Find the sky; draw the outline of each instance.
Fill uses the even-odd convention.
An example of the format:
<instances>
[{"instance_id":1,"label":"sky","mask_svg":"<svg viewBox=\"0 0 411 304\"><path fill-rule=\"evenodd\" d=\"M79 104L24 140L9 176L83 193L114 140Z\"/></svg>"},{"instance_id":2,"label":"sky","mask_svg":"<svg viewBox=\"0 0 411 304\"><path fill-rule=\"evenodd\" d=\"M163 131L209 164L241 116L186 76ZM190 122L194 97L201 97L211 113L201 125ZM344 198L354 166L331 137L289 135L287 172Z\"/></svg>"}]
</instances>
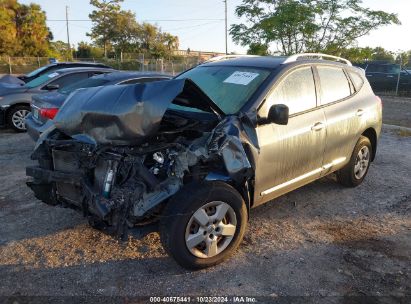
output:
<instances>
[{"instance_id":1,"label":"sky","mask_svg":"<svg viewBox=\"0 0 411 304\"><path fill-rule=\"evenodd\" d=\"M224 52L225 48L224 25L224 4L223 0L140 0L125 0L122 4L122 8L134 12L139 22L145 21L156 24L166 31L178 36L180 41L180 49L185 50L189 48L193 50ZM358 40L358 45L362 47L368 46L373 47L381 46L393 52L411 50L411 39L406 38L411 32L411 19L409 15L411 11L411 0L363 0L364 6L377 10L382 10L397 14L402 24L384 27L376 30ZM53 33L55 40L67 41L66 28L65 22L59 21L50 21L56 19L65 20L65 5L69 6L69 19L78 20L88 19L88 15L93 9L88 0L22 0L18 2L27 4L33 2L39 4L46 13L48 19L47 23ZM91 29L91 22L85 21L73 21L69 23L71 45L83 41L91 41L85 34ZM240 4L242 0L228 0L228 25L241 22L234 14L235 7ZM229 36L228 47L228 52L245 53L247 49L233 43Z\"/></svg>"}]
</instances>

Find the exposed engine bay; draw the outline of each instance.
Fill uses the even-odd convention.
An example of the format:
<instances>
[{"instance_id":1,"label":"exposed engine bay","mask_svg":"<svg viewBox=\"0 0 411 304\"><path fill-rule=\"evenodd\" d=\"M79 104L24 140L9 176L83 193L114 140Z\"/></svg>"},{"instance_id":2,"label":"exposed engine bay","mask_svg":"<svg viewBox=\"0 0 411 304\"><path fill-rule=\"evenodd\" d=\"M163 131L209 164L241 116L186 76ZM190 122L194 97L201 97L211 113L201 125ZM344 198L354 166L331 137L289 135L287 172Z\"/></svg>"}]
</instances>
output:
<instances>
[{"instance_id":1,"label":"exposed engine bay","mask_svg":"<svg viewBox=\"0 0 411 304\"><path fill-rule=\"evenodd\" d=\"M253 136L244 125L241 118L234 116L228 116L222 119L211 113L194 113L172 110L165 111L155 132L150 125L150 133L142 135L138 143L127 145L107 142L107 135L103 143L69 133L66 127L53 128L41 137L31 158L39 161L39 166L27 168L27 174L34 179L27 183L33 190L37 198L51 205L60 205L80 210L87 216L91 225L112 235L125 239L129 229L154 222L158 219L167 201L184 186L196 181L200 181L218 175L242 189L249 189L253 178L253 155L257 150L256 145L252 143ZM57 117L56 126L63 125L62 121L68 120L63 108L60 121ZM245 199L249 198L250 193L244 193ZM171 95L169 103L177 97ZM100 133L98 138L104 138Z\"/></svg>"}]
</instances>

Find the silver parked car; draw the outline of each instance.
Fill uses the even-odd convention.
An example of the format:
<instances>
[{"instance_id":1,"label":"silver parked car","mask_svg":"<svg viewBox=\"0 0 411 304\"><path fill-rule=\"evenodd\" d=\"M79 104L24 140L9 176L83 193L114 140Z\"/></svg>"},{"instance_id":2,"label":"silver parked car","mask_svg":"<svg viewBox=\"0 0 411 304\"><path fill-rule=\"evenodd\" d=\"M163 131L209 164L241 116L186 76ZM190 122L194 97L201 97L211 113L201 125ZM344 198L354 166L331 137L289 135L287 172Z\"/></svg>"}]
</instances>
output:
<instances>
[{"instance_id":1,"label":"silver parked car","mask_svg":"<svg viewBox=\"0 0 411 304\"><path fill-rule=\"evenodd\" d=\"M87 89L75 92L69 104L65 103L53 121L54 126L41 135L32 156L40 165L27 167L27 175L34 177L28 184L38 198L51 205L61 205L82 211L92 226L114 236L125 239L128 233L134 233L149 229L158 230L164 248L182 266L193 269L208 267L219 263L231 255L240 244L245 232L250 208L256 207L290 191L334 172L343 186L356 187L363 181L376 154L378 138L381 130L382 108L381 101L373 92L362 69L354 67L346 59L320 54L300 54L289 57L225 57L205 63L181 74L172 80L126 86L113 86Z\"/></svg>"}]
</instances>

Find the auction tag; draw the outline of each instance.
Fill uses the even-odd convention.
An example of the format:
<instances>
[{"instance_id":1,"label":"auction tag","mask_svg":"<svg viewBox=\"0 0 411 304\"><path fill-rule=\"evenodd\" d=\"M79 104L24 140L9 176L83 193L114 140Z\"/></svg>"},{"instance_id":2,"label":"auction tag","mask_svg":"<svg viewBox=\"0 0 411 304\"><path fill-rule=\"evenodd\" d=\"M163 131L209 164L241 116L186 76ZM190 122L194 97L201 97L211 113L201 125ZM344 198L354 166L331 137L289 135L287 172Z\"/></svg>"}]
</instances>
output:
<instances>
[{"instance_id":1,"label":"auction tag","mask_svg":"<svg viewBox=\"0 0 411 304\"><path fill-rule=\"evenodd\" d=\"M49 78L53 78L59 75L59 74L55 72L48 75Z\"/></svg>"},{"instance_id":2,"label":"auction tag","mask_svg":"<svg viewBox=\"0 0 411 304\"><path fill-rule=\"evenodd\" d=\"M258 73L244 72L239 71L235 71L234 73L230 75L227 79L224 80L224 83L229 83L243 85L247 85L253 80L260 75Z\"/></svg>"}]
</instances>

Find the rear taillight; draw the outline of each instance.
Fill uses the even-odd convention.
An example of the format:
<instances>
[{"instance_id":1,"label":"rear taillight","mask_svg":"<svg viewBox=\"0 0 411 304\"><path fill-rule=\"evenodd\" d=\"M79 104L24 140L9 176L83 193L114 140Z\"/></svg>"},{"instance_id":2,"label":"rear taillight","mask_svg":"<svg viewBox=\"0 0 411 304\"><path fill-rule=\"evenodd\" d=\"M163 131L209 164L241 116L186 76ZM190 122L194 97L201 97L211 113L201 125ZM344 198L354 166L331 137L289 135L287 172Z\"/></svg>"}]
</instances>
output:
<instances>
[{"instance_id":1,"label":"rear taillight","mask_svg":"<svg viewBox=\"0 0 411 304\"><path fill-rule=\"evenodd\" d=\"M40 109L40 115L46 118L50 119L54 119L59 109L57 108L44 108Z\"/></svg>"}]
</instances>

